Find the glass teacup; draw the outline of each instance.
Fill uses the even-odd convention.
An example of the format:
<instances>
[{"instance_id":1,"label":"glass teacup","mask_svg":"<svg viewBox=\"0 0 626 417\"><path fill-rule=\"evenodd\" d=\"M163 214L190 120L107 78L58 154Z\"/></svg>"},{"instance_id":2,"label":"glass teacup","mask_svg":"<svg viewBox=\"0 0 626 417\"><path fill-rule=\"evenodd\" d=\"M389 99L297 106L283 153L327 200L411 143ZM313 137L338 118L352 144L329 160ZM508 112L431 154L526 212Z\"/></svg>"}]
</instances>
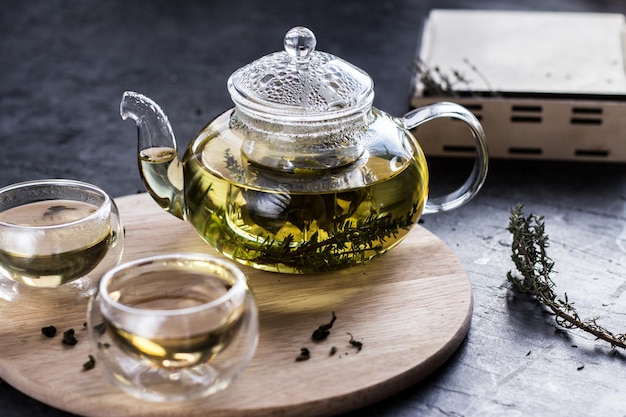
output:
<instances>
[{"instance_id":1,"label":"glass teacup","mask_svg":"<svg viewBox=\"0 0 626 417\"><path fill-rule=\"evenodd\" d=\"M155 402L189 400L208 396L226 388L250 361L256 349L258 338L258 317L257 308L243 272L230 262L201 254L169 254L140 259L120 265L105 274L100 282L97 294L91 299L88 309L88 322L91 341L99 367L112 383L133 396Z\"/></svg>"},{"instance_id":2,"label":"glass teacup","mask_svg":"<svg viewBox=\"0 0 626 417\"><path fill-rule=\"evenodd\" d=\"M86 297L92 294L102 273L119 263L123 252L124 235L117 207L108 194L96 186L79 181L56 179L45 179L14 184L0 189L0 298L12 301L36 294L48 296L53 293L58 297L64 294L76 297ZM46 293L45 289L56 288Z\"/></svg>"}]
</instances>

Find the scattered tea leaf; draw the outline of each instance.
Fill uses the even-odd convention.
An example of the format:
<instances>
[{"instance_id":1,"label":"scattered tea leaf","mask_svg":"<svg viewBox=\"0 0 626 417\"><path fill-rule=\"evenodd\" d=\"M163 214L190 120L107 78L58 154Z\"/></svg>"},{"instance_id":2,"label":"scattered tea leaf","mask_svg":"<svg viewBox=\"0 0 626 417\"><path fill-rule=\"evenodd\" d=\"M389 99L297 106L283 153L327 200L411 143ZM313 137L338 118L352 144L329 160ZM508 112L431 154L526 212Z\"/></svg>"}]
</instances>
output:
<instances>
[{"instance_id":1,"label":"scattered tea leaf","mask_svg":"<svg viewBox=\"0 0 626 417\"><path fill-rule=\"evenodd\" d=\"M70 346L75 346L78 342L78 341L75 337L75 333L74 329L70 329L66 331L63 334L62 344Z\"/></svg>"},{"instance_id":2,"label":"scattered tea leaf","mask_svg":"<svg viewBox=\"0 0 626 417\"><path fill-rule=\"evenodd\" d=\"M105 323L103 322L93 326L93 328L99 335L103 335L105 333L106 327Z\"/></svg>"},{"instance_id":3,"label":"scattered tea leaf","mask_svg":"<svg viewBox=\"0 0 626 417\"><path fill-rule=\"evenodd\" d=\"M43 327L41 330L42 334L47 337L50 338L54 337L56 334L57 329L56 328L55 326L49 325L51 326Z\"/></svg>"},{"instance_id":4,"label":"scattered tea leaf","mask_svg":"<svg viewBox=\"0 0 626 417\"><path fill-rule=\"evenodd\" d=\"M89 360L82 365L83 371L87 371L93 369L95 366L96 361L94 357L90 354L89 356L88 354Z\"/></svg>"},{"instance_id":5,"label":"scattered tea leaf","mask_svg":"<svg viewBox=\"0 0 626 417\"><path fill-rule=\"evenodd\" d=\"M319 326L313 333L311 337L312 341L318 342L326 339L329 335L332 327L337 318L334 311L332 313L332 317L329 323Z\"/></svg>"},{"instance_id":6,"label":"scattered tea leaf","mask_svg":"<svg viewBox=\"0 0 626 417\"><path fill-rule=\"evenodd\" d=\"M55 206L50 206L43 214L43 218L50 217L54 216L54 214L60 212L68 210L76 210L76 208L70 207L68 207L64 205L53 205Z\"/></svg>"},{"instance_id":7,"label":"scattered tea leaf","mask_svg":"<svg viewBox=\"0 0 626 417\"><path fill-rule=\"evenodd\" d=\"M337 351L337 347L336 346L332 346L329 353L329 356L333 356L335 355Z\"/></svg>"},{"instance_id":8,"label":"scattered tea leaf","mask_svg":"<svg viewBox=\"0 0 626 417\"><path fill-rule=\"evenodd\" d=\"M351 333L348 332L347 334L350 335L350 339L349 341L350 345L351 345L357 349L357 352L360 352L363 346L363 343L359 341L356 341Z\"/></svg>"},{"instance_id":9,"label":"scattered tea leaf","mask_svg":"<svg viewBox=\"0 0 626 417\"><path fill-rule=\"evenodd\" d=\"M300 349L300 353L295 359L296 362L300 362L305 361L310 359L310 352L308 348L304 347Z\"/></svg>"}]
</instances>

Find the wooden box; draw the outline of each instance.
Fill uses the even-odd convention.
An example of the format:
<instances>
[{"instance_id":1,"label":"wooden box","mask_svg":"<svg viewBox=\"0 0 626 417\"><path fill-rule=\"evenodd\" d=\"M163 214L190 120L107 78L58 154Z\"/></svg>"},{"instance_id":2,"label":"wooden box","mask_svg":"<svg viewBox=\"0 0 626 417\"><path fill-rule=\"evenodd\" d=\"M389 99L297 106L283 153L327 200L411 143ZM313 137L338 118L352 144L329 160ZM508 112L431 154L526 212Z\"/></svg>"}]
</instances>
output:
<instances>
[{"instance_id":1,"label":"wooden box","mask_svg":"<svg viewBox=\"0 0 626 417\"><path fill-rule=\"evenodd\" d=\"M488 140L490 157L624 162L626 158L626 79L624 57L626 46L625 18L619 14L446 10L433 10L424 25L411 92L411 106L416 107L438 101L453 101L470 109L482 123ZM469 132L462 123L454 121L436 121L416 129L427 155L474 156L474 144Z\"/></svg>"}]
</instances>

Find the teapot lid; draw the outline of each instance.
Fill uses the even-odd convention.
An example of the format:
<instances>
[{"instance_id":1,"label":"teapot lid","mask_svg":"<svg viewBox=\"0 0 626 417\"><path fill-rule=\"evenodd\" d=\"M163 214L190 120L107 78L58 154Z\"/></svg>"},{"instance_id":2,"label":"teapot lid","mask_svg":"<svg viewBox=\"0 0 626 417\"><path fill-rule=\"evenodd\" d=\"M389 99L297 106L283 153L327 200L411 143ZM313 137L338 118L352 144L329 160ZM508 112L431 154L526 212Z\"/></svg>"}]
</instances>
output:
<instances>
[{"instance_id":1,"label":"teapot lid","mask_svg":"<svg viewBox=\"0 0 626 417\"><path fill-rule=\"evenodd\" d=\"M371 106L374 97L373 82L367 73L353 65L331 54L315 50L316 38L312 31L304 27L295 27L288 31L284 39L284 51L269 54L235 71L228 80L228 89L237 108L252 114L257 117L290 121L316 121L327 120L363 112Z\"/></svg>"}]
</instances>

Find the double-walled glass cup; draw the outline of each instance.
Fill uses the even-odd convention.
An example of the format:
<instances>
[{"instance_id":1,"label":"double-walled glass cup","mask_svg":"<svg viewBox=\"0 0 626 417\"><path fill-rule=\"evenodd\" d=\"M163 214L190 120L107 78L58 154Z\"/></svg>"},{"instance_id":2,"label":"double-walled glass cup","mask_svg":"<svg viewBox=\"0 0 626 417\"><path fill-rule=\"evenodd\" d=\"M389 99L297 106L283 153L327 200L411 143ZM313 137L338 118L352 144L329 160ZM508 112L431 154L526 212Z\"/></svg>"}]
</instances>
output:
<instances>
[{"instance_id":1,"label":"double-walled glass cup","mask_svg":"<svg viewBox=\"0 0 626 417\"><path fill-rule=\"evenodd\" d=\"M97 294L90 302L88 309L88 327L98 366L113 384L135 397L154 402L190 400L208 396L226 388L250 361L256 349L258 338L258 317L257 308L243 272L230 262L201 254L166 254L137 260L120 265L105 274L100 282Z\"/></svg>"},{"instance_id":2,"label":"double-walled glass cup","mask_svg":"<svg viewBox=\"0 0 626 417\"><path fill-rule=\"evenodd\" d=\"M79 181L56 179L45 179L14 184L0 189L0 297L10 301L40 296L44 302L46 298L86 297L92 294L102 273L118 264L122 255L124 243L124 234L117 207L109 195L96 186Z\"/></svg>"}]
</instances>

